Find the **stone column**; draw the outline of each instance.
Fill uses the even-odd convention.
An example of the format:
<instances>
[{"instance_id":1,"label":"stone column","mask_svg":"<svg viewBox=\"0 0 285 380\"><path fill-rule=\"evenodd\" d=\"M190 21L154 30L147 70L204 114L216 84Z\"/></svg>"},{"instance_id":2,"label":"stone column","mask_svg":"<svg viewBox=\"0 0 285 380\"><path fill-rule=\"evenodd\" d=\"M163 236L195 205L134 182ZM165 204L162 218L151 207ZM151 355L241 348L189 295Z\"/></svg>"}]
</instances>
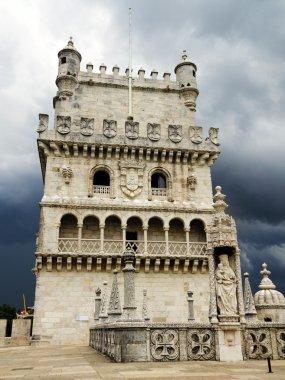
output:
<instances>
[{"instance_id":1,"label":"stone column","mask_svg":"<svg viewBox=\"0 0 285 380\"><path fill-rule=\"evenodd\" d=\"M79 224L77 225L78 229L78 252L80 252L81 254L82 248L81 244L82 238L82 232L83 224Z\"/></svg>"},{"instance_id":2,"label":"stone column","mask_svg":"<svg viewBox=\"0 0 285 380\"><path fill-rule=\"evenodd\" d=\"M55 226L56 228L56 237L57 247L56 252L59 252L59 234L60 224L56 224ZM43 245L43 242L41 242L41 245ZM40 227L43 228L43 227L44 226Z\"/></svg>"},{"instance_id":3,"label":"stone column","mask_svg":"<svg viewBox=\"0 0 285 380\"><path fill-rule=\"evenodd\" d=\"M103 288L101 301L99 317L99 321L102 323L106 322L108 318L107 309L107 284L108 284L105 280L103 283Z\"/></svg>"},{"instance_id":4,"label":"stone column","mask_svg":"<svg viewBox=\"0 0 285 380\"><path fill-rule=\"evenodd\" d=\"M236 248L234 257L235 259L235 269L237 281L237 297L238 311L240 318L240 323L242 324L246 324L244 307L243 298L242 281L241 277L240 258L240 249Z\"/></svg>"},{"instance_id":5,"label":"stone column","mask_svg":"<svg viewBox=\"0 0 285 380\"><path fill-rule=\"evenodd\" d=\"M193 302L194 304L193 296L193 292L191 291L187 291L188 299L187 297L188 305L188 321L193 321L195 320L194 313L194 307Z\"/></svg>"},{"instance_id":6,"label":"stone column","mask_svg":"<svg viewBox=\"0 0 285 380\"><path fill-rule=\"evenodd\" d=\"M190 253L190 249L189 238L190 228L188 227L186 228L184 228L184 229L186 236L186 240L187 254L189 257Z\"/></svg>"},{"instance_id":7,"label":"stone column","mask_svg":"<svg viewBox=\"0 0 285 380\"><path fill-rule=\"evenodd\" d=\"M214 253L212 249L208 251L209 268L210 296L210 307L209 314L210 320L212 324L216 324L218 323L217 314L217 304L216 297L215 276L215 268Z\"/></svg>"},{"instance_id":8,"label":"stone column","mask_svg":"<svg viewBox=\"0 0 285 380\"><path fill-rule=\"evenodd\" d=\"M142 312L142 318L146 321L148 321L150 319L148 313L147 296L147 289L143 289L143 295Z\"/></svg>"},{"instance_id":9,"label":"stone column","mask_svg":"<svg viewBox=\"0 0 285 380\"><path fill-rule=\"evenodd\" d=\"M96 295L95 300L95 308L94 319L95 321L99 321L99 317L101 305L101 290L102 289L98 288L97 289L95 292Z\"/></svg>"},{"instance_id":10,"label":"stone column","mask_svg":"<svg viewBox=\"0 0 285 380\"><path fill-rule=\"evenodd\" d=\"M123 225L121 226L122 232L123 248L123 252L125 251L126 247L126 233L127 225Z\"/></svg>"},{"instance_id":11,"label":"stone column","mask_svg":"<svg viewBox=\"0 0 285 380\"><path fill-rule=\"evenodd\" d=\"M133 265L135 260L135 253L131 248L127 248L125 252L123 257L125 265L124 269L122 270L124 274L124 304L123 311L124 319L131 320L136 319L136 309L137 309L135 301L135 269Z\"/></svg>"},{"instance_id":12,"label":"stone column","mask_svg":"<svg viewBox=\"0 0 285 380\"><path fill-rule=\"evenodd\" d=\"M99 225L100 233L100 254L103 254L104 252L104 232L105 224L101 224Z\"/></svg>"},{"instance_id":13,"label":"stone column","mask_svg":"<svg viewBox=\"0 0 285 380\"><path fill-rule=\"evenodd\" d=\"M164 226L165 236L165 240L166 252L165 252L168 257L169 253L169 243L168 238L169 226L165 227Z\"/></svg>"},{"instance_id":14,"label":"stone column","mask_svg":"<svg viewBox=\"0 0 285 380\"><path fill-rule=\"evenodd\" d=\"M147 255L147 238L148 240L147 234L148 230L148 226L143 226L144 236L144 254Z\"/></svg>"}]
</instances>

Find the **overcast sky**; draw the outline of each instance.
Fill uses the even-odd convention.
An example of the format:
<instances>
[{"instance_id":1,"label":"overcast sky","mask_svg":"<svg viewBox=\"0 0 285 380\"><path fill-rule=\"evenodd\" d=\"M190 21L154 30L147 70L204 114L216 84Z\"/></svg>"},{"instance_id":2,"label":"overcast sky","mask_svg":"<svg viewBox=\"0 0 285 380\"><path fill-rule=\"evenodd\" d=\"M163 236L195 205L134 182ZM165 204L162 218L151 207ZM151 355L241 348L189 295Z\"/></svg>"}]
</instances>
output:
<instances>
[{"instance_id":1,"label":"overcast sky","mask_svg":"<svg viewBox=\"0 0 285 380\"><path fill-rule=\"evenodd\" d=\"M92 61L97 72L101 63L105 63L109 72L116 63L123 73L128 63L128 8L132 5L133 43L133 66L135 75L140 67L145 68L147 77L153 68L157 69L161 78L165 70L170 70L174 79L174 67L180 60L182 50L186 49L190 58L198 67L197 81L200 92L197 102L197 124L205 128L216 127L220 129L221 154L212 171L213 187L221 184L229 205L228 212L236 219L242 258L242 271L249 271L253 290L256 291L260 278L261 263L267 262L272 273L271 277L280 291L285 292L284 272L285 268L285 124L285 1L271 0L160 0L129 1L119 0L68 0L0 0L0 125L1 129L0 152L0 256L0 303L9 303L20 307L22 291L26 293L28 305L32 305L34 296L34 279L30 269L34 266L35 234L38 230L39 204L43 189L36 143L39 112L53 115L52 100L56 93L57 52L65 46L70 35L82 56L81 70L85 70L86 63Z\"/></svg>"}]
</instances>

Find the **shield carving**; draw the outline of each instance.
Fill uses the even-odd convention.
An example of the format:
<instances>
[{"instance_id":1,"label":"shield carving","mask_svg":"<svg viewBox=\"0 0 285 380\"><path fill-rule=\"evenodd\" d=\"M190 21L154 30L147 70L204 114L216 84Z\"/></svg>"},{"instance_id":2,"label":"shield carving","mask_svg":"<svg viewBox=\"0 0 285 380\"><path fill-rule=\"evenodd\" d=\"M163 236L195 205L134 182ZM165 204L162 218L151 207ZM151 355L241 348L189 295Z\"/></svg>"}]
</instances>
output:
<instances>
[{"instance_id":1,"label":"shield carving","mask_svg":"<svg viewBox=\"0 0 285 380\"><path fill-rule=\"evenodd\" d=\"M143 175L145 164L139 161L132 160L128 161L123 161L119 162L119 166L121 171L120 183L123 193L132 198L136 196L141 192L143 185Z\"/></svg>"},{"instance_id":2,"label":"shield carving","mask_svg":"<svg viewBox=\"0 0 285 380\"><path fill-rule=\"evenodd\" d=\"M176 143L180 142L182 139L182 126L180 125L169 125L168 130L168 135L170 140Z\"/></svg>"}]
</instances>

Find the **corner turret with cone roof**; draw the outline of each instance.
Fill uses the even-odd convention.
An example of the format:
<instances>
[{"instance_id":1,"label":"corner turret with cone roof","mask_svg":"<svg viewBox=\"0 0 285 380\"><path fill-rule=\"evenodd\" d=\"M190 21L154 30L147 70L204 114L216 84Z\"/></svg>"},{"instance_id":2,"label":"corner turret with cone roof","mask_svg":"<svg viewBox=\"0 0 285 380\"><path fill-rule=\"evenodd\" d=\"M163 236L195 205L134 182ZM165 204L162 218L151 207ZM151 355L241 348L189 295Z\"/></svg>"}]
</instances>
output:
<instances>
[{"instance_id":1,"label":"corner turret with cone roof","mask_svg":"<svg viewBox=\"0 0 285 380\"><path fill-rule=\"evenodd\" d=\"M58 97L65 96L71 96L76 85L78 80L77 78L80 70L81 54L77 51L72 40L71 36L66 47L59 51L58 56L59 59L58 74L56 81L56 86L57 84L59 90Z\"/></svg>"},{"instance_id":2,"label":"corner turret with cone roof","mask_svg":"<svg viewBox=\"0 0 285 380\"><path fill-rule=\"evenodd\" d=\"M195 112L196 110L196 99L199 93L197 87L196 76L197 68L195 64L189 60L187 55L186 50L183 50L182 57L182 61L176 66L174 71L176 75L176 81L179 82L179 85L182 97L183 97L185 105L192 111Z\"/></svg>"},{"instance_id":3,"label":"corner turret with cone roof","mask_svg":"<svg viewBox=\"0 0 285 380\"><path fill-rule=\"evenodd\" d=\"M277 291L275 286L269 277L271 273L267 268L267 264L263 262L262 267L262 271L259 271L263 277L260 283L259 288L260 289L254 296L254 300L258 318L259 320L267 322L285 322L285 297L281 292Z\"/></svg>"}]
</instances>

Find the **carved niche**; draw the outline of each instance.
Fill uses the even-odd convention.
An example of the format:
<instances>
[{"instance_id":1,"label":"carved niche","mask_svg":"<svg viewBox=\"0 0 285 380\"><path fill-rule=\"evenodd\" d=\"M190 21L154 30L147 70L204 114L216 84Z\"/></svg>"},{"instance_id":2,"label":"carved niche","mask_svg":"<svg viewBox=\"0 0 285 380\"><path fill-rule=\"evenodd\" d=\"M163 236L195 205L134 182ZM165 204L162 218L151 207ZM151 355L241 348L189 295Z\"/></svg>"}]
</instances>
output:
<instances>
[{"instance_id":1,"label":"carved niche","mask_svg":"<svg viewBox=\"0 0 285 380\"><path fill-rule=\"evenodd\" d=\"M81 118L80 125L80 131L82 135L87 136L91 136L94 132L94 118Z\"/></svg>"},{"instance_id":2,"label":"carved niche","mask_svg":"<svg viewBox=\"0 0 285 380\"><path fill-rule=\"evenodd\" d=\"M121 171L121 175L120 184L122 191L128 196L132 198L136 196L141 193L143 185L143 176L145 165L144 163L136 161L120 161L119 166Z\"/></svg>"},{"instance_id":3,"label":"carved niche","mask_svg":"<svg viewBox=\"0 0 285 380\"><path fill-rule=\"evenodd\" d=\"M70 132L71 124L71 117L69 116L57 116L57 131L61 134L67 134Z\"/></svg>"},{"instance_id":4,"label":"carved niche","mask_svg":"<svg viewBox=\"0 0 285 380\"><path fill-rule=\"evenodd\" d=\"M178 360L179 356L179 340L178 331L173 329L163 329L159 330L152 330L150 338L150 351L152 359L156 361L169 361Z\"/></svg>"},{"instance_id":5,"label":"carved niche","mask_svg":"<svg viewBox=\"0 0 285 380\"><path fill-rule=\"evenodd\" d=\"M215 128L211 127L209 130L209 138L211 142L215 145L219 146L220 145L218 141L218 134L219 128Z\"/></svg>"},{"instance_id":6,"label":"carved niche","mask_svg":"<svg viewBox=\"0 0 285 380\"><path fill-rule=\"evenodd\" d=\"M44 131L48 128L48 124L49 116L46 114L39 114L39 125L37 131L39 133L43 132Z\"/></svg>"},{"instance_id":7,"label":"carved niche","mask_svg":"<svg viewBox=\"0 0 285 380\"><path fill-rule=\"evenodd\" d=\"M160 139L161 135L161 128L160 124L154 123L148 123L147 126L147 134L149 139L153 141L158 141Z\"/></svg>"},{"instance_id":8,"label":"carved niche","mask_svg":"<svg viewBox=\"0 0 285 380\"><path fill-rule=\"evenodd\" d=\"M202 143L203 140L202 135L202 127L199 127L191 126L189 130L189 133L190 139L193 143L198 144Z\"/></svg>"},{"instance_id":9,"label":"carved niche","mask_svg":"<svg viewBox=\"0 0 285 380\"><path fill-rule=\"evenodd\" d=\"M139 136L139 124L140 123L129 120L125 122L125 131L126 137L128 137L130 139L137 139Z\"/></svg>"},{"instance_id":10,"label":"carved niche","mask_svg":"<svg viewBox=\"0 0 285 380\"><path fill-rule=\"evenodd\" d=\"M168 128L168 136L171 141L177 143L181 141L182 139L182 126L180 125L169 125Z\"/></svg>"},{"instance_id":11,"label":"carved niche","mask_svg":"<svg viewBox=\"0 0 285 380\"><path fill-rule=\"evenodd\" d=\"M103 132L104 136L108 137L109 138L115 137L117 133L117 122L113 120L109 120L105 119L103 121Z\"/></svg>"}]
</instances>

